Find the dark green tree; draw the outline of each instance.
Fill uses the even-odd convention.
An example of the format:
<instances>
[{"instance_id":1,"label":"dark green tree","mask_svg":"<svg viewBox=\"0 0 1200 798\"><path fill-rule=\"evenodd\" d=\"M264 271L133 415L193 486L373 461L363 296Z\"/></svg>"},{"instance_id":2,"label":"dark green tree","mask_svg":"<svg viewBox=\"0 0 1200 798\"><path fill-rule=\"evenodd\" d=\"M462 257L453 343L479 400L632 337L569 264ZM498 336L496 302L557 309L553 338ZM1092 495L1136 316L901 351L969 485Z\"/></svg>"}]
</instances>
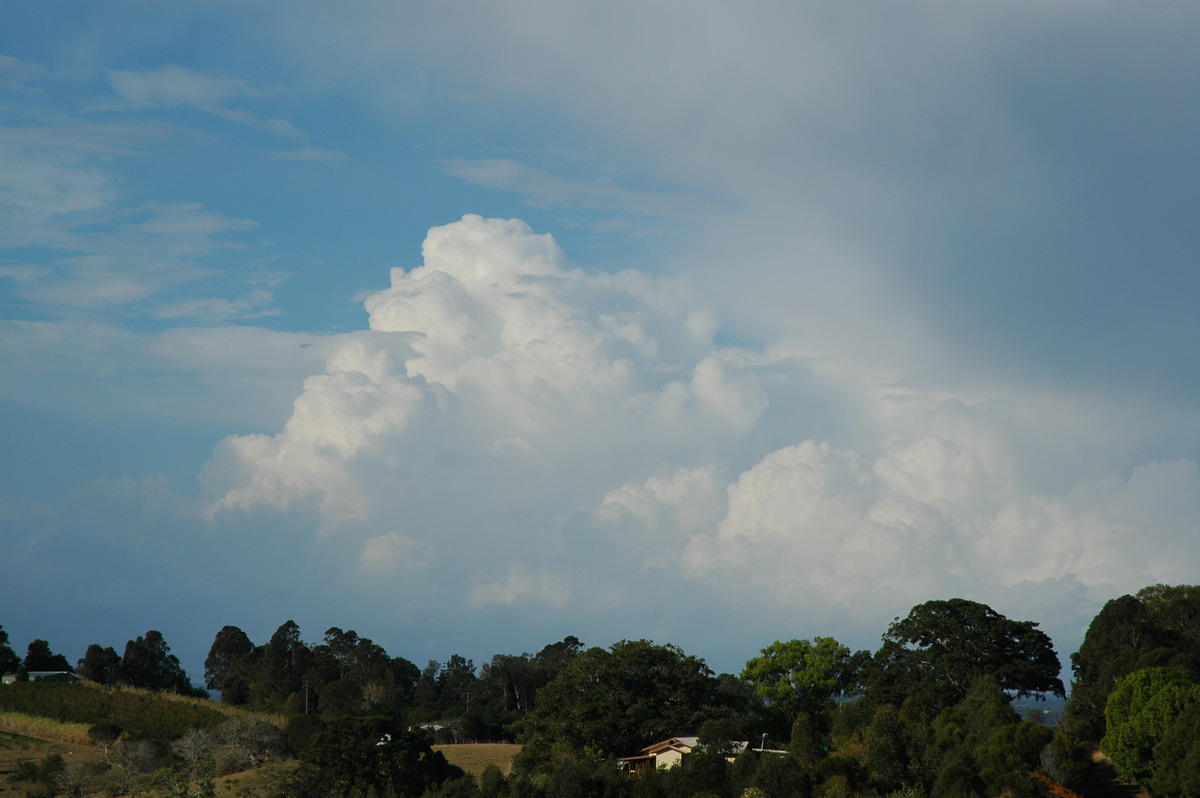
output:
<instances>
[{"instance_id":1,"label":"dark green tree","mask_svg":"<svg viewBox=\"0 0 1200 798\"><path fill-rule=\"evenodd\" d=\"M498 654L480 668L473 690L471 703L472 709L478 716L489 739L514 739L515 728L534 707L537 691L556 677L581 649L582 645L575 637L569 636L561 641L547 645L537 654L506 655Z\"/></svg>"},{"instance_id":2,"label":"dark green tree","mask_svg":"<svg viewBox=\"0 0 1200 798\"><path fill-rule=\"evenodd\" d=\"M730 781L730 769L725 752L714 748L703 748L690 754L682 768L678 794L692 796L713 796L721 798L732 798L733 791Z\"/></svg>"},{"instance_id":3,"label":"dark green tree","mask_svg":"<svg viewBox=\"0 0 1200 798\"><path fill-rule=\"evenodd\" d=\"M494 764L488 764L480 775L479 784L479 798L508 798L508 786L506 778L500 768Z\"/></svg>"},{"instance_id":4,"label":"dark green tree","mask_svg":"<svg viewBox=\"0 0 1200 798\"><path fill-rule=\"evenodd\" d=\"M919 775L920 785L934 798L958 798L962 796L983 796L986 789L975 754L976 748L998 730L1017 722L1019 717L993 677L978 677L960 703L940 712L930 725L931 739L920 741L919 765L915 770Z\"/></svg>"},{"instance_id":5,"label":"dark green tree","mask_svg":"<svg viewBox=\"0 0 1200 798\"><path fill-rule=\"evenodd\" d=\"M344 716L366 715L366 706L363 699L362 685L355 679L348 677L324 685L321 689L319 695L318 708L322 716L328 719Z\"/></svg>"},{"instance_id":6,"label":"dark green tree","mask_svg":"<svg viewBox=\"0 0 1200 798\"><path fill-rule=\"evenodd\" d=\"M576 656L584 650L584 646L578 638L573 635L569 635L562 640L547 645L533 657L533 661L542 673L542 678L547 682L554 679Z\"/></svg>"},{"instance_id":7,"label":"dark green tree","mask_svg":"<svg viewBox=\"0 0 1200 798\"><path fill-rule=\"evenodd\" d=\"M245 704L249 699L251 680L258 653L258 649L244 632L236 626L226 625L217 633L204 664L206 687L220 692L222 701L236 705Z\"/></svg>"},{"instance_id":8,"label":"dark green tree","mask_svg":"<svg viewBox=\"0 0 1200 798\"><path fill-rule=\"evenodd\" d=\"M442 666L440 662L431 659L421 671L417 681L414 693L414 705L420 712L421 719L433 719L439 717L442 707L440 697L440 683L438 677Z\"/></svg>"},{"instance_id":9,"label":"dark green tree","mask_svg":"<svg viewBox=\"0 0 1200 798\"><path fill-rule=\"evenodd\" d=\"M1125 595L1107 602L1090 624L1080 649L1070 657L1073 676L1072 688L1063 722L1067 731L1083 740L1098 741L1105 734L1104 713L1108 697L1123 677L1137 670L1152 667L1174 667L1200 680L1200 586L1177 586L1155 585L1141 590L1135 595Z\"/></svg>"},{"instance_id":10,"label":"dark green tree","mask_svg":"<svg viewBox=\"0 0 1200 798\"><path fill-rule=\"evenodd\" d=\"M1060 728L1055 730L1052 739L1042 750L1039 757L1041 771L1055 781L1068 789L1078 791L1094 768L1091 747L1081 743Z\"/></svg>"},{"instance_id":11,"label":"dark green tree","mask_svg":"<svg viewBox=\"0 0 1200 798\"><path fill-rule=\"evenodd\" d=\"M292 696L300 696L304 689L305 675L312 661L312 652L301 640L299 627L294 621L288 620L277 629L267 644L263 646L255 670L254 687L251 698L253 702L271 705L282 705Z\"/></svg>"},{"instance_id":12,"label":"dark green tree","mask_svg":"<svg viewBox=\"0 0 1200 798\"><path fill-rule=\"evenodd\" d=\"M1050 639L1032 622L1010 620L986 605L958 598L926 602L913 608L906 618L895 620L883 637L884 643L868 669L868 694L876 704L899 705L909 697L934 710L960 703L978 676L992 676L1003 690L1018 696L1064 695L1064 687L1058 676L1061 666Z\"/></svg>"},{"instance_id":13,"label":"dark green tree","mask_svg":"<svg viewBox=\"0 0 1200 798\"><path fill-rule=\"evenodd\" d=\"M392 730L382 720L363 718L339 718L330 723L301 754L302 760L313 768L309 778L319 790L319 794L333 796L363 795L373 790L375 794L417 798L448 779L461 777L462 771L448 763L440 752L433 751L428 739L422 734Z\"/></svg>"},{"instance_id":14,"label":"dark green tree","mask_svg":"<svg viewBox=\"0 0 1200 798\"><path fill-rule=\"evenodd\" d=\"M1105 734L1104 711L1108 696L1120 679L1138 668L1139 662L1145 661L1147 652L1162 649L1166 642L1141 600L1131 595L1125 595L1107 602L1090 624L1079 650L1071 655L1073 677L1071 698L1067 705L1064 721L1066 728L1079 738L1098 742Z\"/></svg>"},{"instance_id":15,"label":"dark green tree","mask_svg":"<svg viewBox=\"0 0 1200 798\"><path fill-rule=\"evenodd\" d=\"M161 632L149 629L146 635L127 642L118 673L118 681L131 686L160 691L169 691L189 695L197 692L190 682L177 657L172 654Z\"/></svg>"},{"instance_id":16,"label":"dark green tree","mask_svg":"<svg viewBox=\"0 0 1200 798\"><path fill-rule=\"evenodd\" d=\"M482 693L498 712L518 716L526 713L532 708L534 692L545 683L541 672L529 654L515 655L497 654L480 669L478 685Z\"/></svg>"},{"instance_id":17,"label":"dark green tree","mask_svg":"<svg viewBox=\"0 0 1200 798\"><path fill-rule=\"evenodd\" d=\"M1035 771L1040 763L1042 750L1051 742L1053 731L1045 725L1022 720L1001 727L993 732L986 741L975 748L974 755L979 766L980 776L991 794L1015 796L1026 794L1037 796L1042 795L1029 780L1026 774Z\"/></svg>"},{"instance_id":18,"label":"dark green tree","mask_svg":"<svg viewBox=\"0 0 1200 798\"><path fill-rule=\"evenodd\" d=\"M1173 586L1157 584L1142 589L1135 596L1143 602L1148 613L1176 650L1195 652L1200 645L1200 585L1185 585ZM1171 665L1180 668L1184 663L1176 662Z\"/></svg>"},{"instance_id":19,"label":"dark green tree","mask_svg":"<svg viewBox=\"0 0 1200 798\"><path fill-rule=\"evenodd\" d=\"M751 751L740 756L734 767L736 771L744 757L754 762L755 766L748 783L743 786L756 788L761 791L762 798L807 798L812 792L812 769L805 767L794 758L780 756L773 754L761 754Z\"/></svg>"},{"instance_id":20,"label":"dark green tree","mask_svg":"<svg viewBox=\"0 0 1200 798\"><path fill-rule=\"evenodd\" d=\"M474 689L477 679L473 662L455 653L443 664L438 673L438 693L445 711L458 715L470 708L471 695Z\"/></svg>"},{"instance_id":21,"label":"dark green tree","mask_svg":"<svg viewBox=\"0 0 1200 798\"><path fill-rule=\"evenodd\" d=\"M654 787L660 784L659 773L650 773L632 780L615 768L611 758L591 752L575 750L564 746L549 746L527 745L513 763L513 772L508 780L508 794L514 798L623 798L630 795L631 789L647 783ZM649 793L657 798L666 798L667 794L655 790ZM678 775L680 769L673 769L673 775Z\"/></svg>"},{"instance_id":22,"label":"dark green tree","mask_svg":"<svg viewBox=\"0 0 1200 798\"><path fill-rule=\"evenodd\" d=\"M392 659L384 649L367 638L361 637L353 630L344 631L337 627L331 627L325 634L324 643L312 649L312 664L308 672L310 680L319 672L317 680L322 683L350 679L365 689L372 684L383 685L389 678L404 692L404 687L396 681L412 681L413 673L402 674L396 669L403 661L398 662Z\"/></svg>"},{"instance_id":23,"label":"dark green tree","mask_svg":"<svg viewBox=\"0 0 1200 798\"><path fill-rule=\"evenodd\" d=\"M646 640L616 642L609 650L593 648L576 655L560 674L538 692L536 708L528 715L522 731L522 740L538 743L566 742L608 755L622 755L668 737L696 733L705 721L728 713L716 703L718 683L711 670L699 659L672 645L658 645Z\"/></svg>"},{"instance_id":24,"label":"dark green tree","mask_svg":"<svg viewBox=\"0 0 1200 798\"><path fill-rule=\"evenodd\" d=\"M1163 735L1153 749L1155 767L1150 786L1154 795L1159 798L1200 798L1200 701L1191 701L1187 705Z\"/></svg>"},{"instance_id":25,"label":"dark green tree","mask_svg":"<svg viewBox=\"0 0 1200 798\"><path fill-rule=\"evenodd\" d=\"M20 659L9 645L9 637L1 625L0 627L0 675L11 673L15 673L20 669L21 663Z\"/></svg>"},{"instance_id":26,"label":"dark green tree","mask_svg":"<svg viewBox=\"0 0 1200 798\"><path fill-rule=\"evenodd\" d=\"M792 723L787 749L793 759L809 770L813 769L824 756L828 749L825 736L809 714L801 711L795 718ZM763 746L763 740L759 740L759 747Z\"/></svg>"},{"instance_id":27,"label":"dark green tree","mask_svg":"<svg viewBox=\"0 0 1200 798\"><path fill-rule=\"evenodd\" d=\"M27 653L22 665L24 672L55 671L73 671L64 655L53 653L47 641L40 639L35 639L28 644Z\"/></svg>"},{"instance_id":28,"label":"dark green tree","mask_svg":"<svg viewBox=\"0 0 1200 798\"><path fill-rule=\"evenodd\" d=\"M866 764L871 782L881 794L887 794L898 790L910 782L908 745L906 730L897 710L889 704L876 709L873 717L863 736L866 747Z\"/></svg>"},{"instance_id":29,"label":"dark green tree","mask_svg":"<svg viewBox=\"0 0 1200 798\"><path fill-rule=\"evenodd\" d=\"M77 673L82 679L102 684L111 684L116 682L120 670L121 658L112 647L103 647L95 643L88 646L84 656L77 664Z\"/></svg>"}]
</instances>

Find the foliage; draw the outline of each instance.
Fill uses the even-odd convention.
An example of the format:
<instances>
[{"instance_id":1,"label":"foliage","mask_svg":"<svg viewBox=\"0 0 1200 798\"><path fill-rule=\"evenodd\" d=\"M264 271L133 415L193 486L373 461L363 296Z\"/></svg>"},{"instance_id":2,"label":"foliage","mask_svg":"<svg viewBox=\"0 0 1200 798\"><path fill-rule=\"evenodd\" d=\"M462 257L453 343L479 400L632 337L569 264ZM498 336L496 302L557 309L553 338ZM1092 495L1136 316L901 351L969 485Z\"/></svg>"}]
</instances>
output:
<instances>
[{"instance_id":1,"label":"foliage","mask_svg":"<svg viewBox=\"0 0 1200 798\"><path fill-rule=\"evenodd\" d=\"M856 661L849 648L830 637L814 637L812 641L795 639L784 642L778 641L763 649L761 655L748 661L740 677L755 688L757 695L783 710L791 723L801 711L812 716L825 716L835 697L844 696L852 690L856 680Z\"/></svg>"},{"instance_id":2,"label":"foliage","mask_svg":"<svg viewBox=\"0 0 1200 798\"><path fill-rule=\"evenodd\" d=\"M593 753L579 752L563 746L548 748L534 745L530 755L518 757L509 780L509 795L522 798L616 798L628 795L632 787L631 781L642 781L642 777L630 779L613 766L612 758ZM674 782L678 776L677 771L669 776L658 773L647 774L646 786L658 787L664 778Z\"/></svg>"},{"instance_id":3,"label":"foliage","mask_svg":"<svg viewBox=\"0 0 1200 798\"><path fill-rule=\"evenodd\" d=\"M1195 679L1200 678L1200 586L1185 585L1179 586L1154 585L1141 590L1135 595L1125 595L1107 602L1090 624L1080 649L1071 656L1073 684L1064 719L1065 728L1080 739L1098 741L1105 733L1104 714L1108 696L1122 678L1137 670L1152 667L1176 667Z\"/></svg>"},{"instance_id":4,"label":"foliage","mask_svg":"<svg viewBox=\"0 0 1200 798\"><path fill-rule=\"evenodd\" d=\"M77 673L82 679L104 685L116 683L121 663L121 658L112 647L103 647L98 644L91 644L87 649L84 656L77 664Z\"/></svg>"},{"instance_id":5,"label":"foliage","mask_svg":"<svg viewBox=\"0 0 1200 798\"><path fill-rule=\"evenodd\" d=\"M205 682L229 705L243 703L288 711L285 736L272 724L219 705L169 694L193 689L158 631L128 642L124 658L96 643L77 664L86 684L13 684L0 689L0 723L24 723L33 735L104 747L104 790L177 795L214 795L217 778L301 751L302 762L274 763L270 779L227 777L220 792L250 795L463 798L602 796L606 798L944 797L1073 795L1092 775L1088 738L1070 732L1096 727L1088 714L1098 701L1104 745L1125 774L1144 780L1156 798L1200 798L1200 588L1155 586L1106 604L1072 662L1075 689L1062 730L1019 719L1010 698L1062 692L1051 641L1033 623L1010 621L984 605L960 599L926 602L891 624L876 655L851 652L831 637L775 642L746 664L741 677L713 674L700 658L644 640L586 649L572 636L532 654L496 654L480 668L460 654L419 668L351 630L331 626L317 646L306 645L295 622L285 622L261 648L235 626L220 629L205 661ZM525 740L510 774L483 761L465 775L431 747L429 737L400 730L435 723L446 740ZM700 732L700 744L680 768L623 776L612 760L658 740ZM36 795L98 789L97 774L57 759L21 767ZM42 639L33 641L24 665L56 670L64 664ZM0 627L0 664L21 666ZM753 749L768 737L787 752L763 753ZM167 693L101 686L118 680ZM753 740L735 759L733 740Z\"/></svg>"},{"instance_id":6,"label":"foliage","mask_svg":"<svg viewBox=\"0 0 1200 798\"><path fill-rule=\"evenodd\" d=\"M3 626L0 626L0 675L17 672L21 665L21 661L10 646L8 634L4 631Z\"/></svg>"},{"instance_id":7,"label":"foliage","mask_svg":"<svg viewBox=\"0 0 1200 798\"><path fill-rule=\"evenodd\" d=\"M113 723L122 728L128 738L176 739L192 728L206 728L222 722L226 716L213 707L181 701L161 701L151 694L84 684L58 683L16 683L0 688L0 710L27 713L66 722L91 725L103 722Z\"/></svg>"},{"instance_id":8,"label":"foliage","mask_svg":"<svg viewBox=\"0 0 1200 798\"><path fill-rule=\"evenodd\" d=\"M1064 695L1064 688L1059 678L1060 664L1049 637L1032 622L1010 620L984 604L962 599L928 601L913 608L906 618L895 620L883 637L884 643L872 662L869 670L867 694L878 704L899 704L907 697L914 697L930 708L951 706L961 701L977 677L986 675L995 678L1002 690L1021 696L1046 694Z\"/></svg>"},{"instance_id":9,"label":"foliage","mask_svg":"<svg viewBox=\"0 0 1200 798\"><path fill-rule=\"evenodd\" d=\"M206 687L220 691L222 700L232 704L244 704L249 700L250 684L258 649L239 627L227 625L218 632L204 662Z\"/></svg>"},{"instance_id":10,"label":"foliage","mask_svg":"<svg viewBox=\"0 0 1200 798\"><path fill-rule=\"evenodd\" d=\"M62 655L53 653L47 640L35 639L29 643L26 656L22 664L22 671L27 672L50 671L71 671L72 669L66 658Z\"/></svg>"},{"instance_id":11,"label":"foliage","mask_svg":"<svg viewBox=\"0 0 1200 798\"><path fill-rule=\"evenodd\" d=\"M449 764L441 753L434 751L426 737L418 733L390 730L385 722L378 719L342 718L332 722L301 755L302 761L311 767L304 777L306 791L317 787L320 795L349 796L358 791L375 790L379 795L417 796L451 778L459 778L463 772Z\"/></svg>"},{"instance_id":12,"label":"foliage","mask_svg":"<svg viewBox=\"0 0 1200 798\"><path fill-rule=\"evenodd\" d=\"M1148 668L1131 673L1109 697L1105 713L1107 730L1100 746L1123 774L1132 779L1147 780L1155 773L1155 747L1171 728L1187 706L1200 701L1200 685L1194 684L1181 670L1166 668Z\"/></svg>"},{"instance_id":13,"label":"foliage","mask_svg":"<svg viewBox=\"0 0 1200 798\"><path fill-rule=\"evenodd\" d=\"M1190 701L1154 746L1153 753L1155 766L1151 786L1155 795L1164 798L1200 798L1200 701Z\"/></svg>"},{"instance_id":14,"label":"foliage","mask_svg":"<svg viewBox=\"0 0 1200 798\"><path fill-rule=\"evenodd\" d=\"M1040 752L1040 770L1056 782L1072 790L1081 786L1093 769L1090 748L1082 744L1069 734L1061 729L1056 729L1051 740Z\"/></svg>"},{"instance_id":15,"label":"foliage","mask_svg":"<svg viewBox=\"0 0 1200 798\"><path fill-rule=\"evenodd\" d=\"M734 781L734 785L758 790L761 798L805 798L812 793L812 769L805 767L794 758L772 754L757 754L750 752L742 755L756 765L747 783Z\"/></svg>"},{"instance_id":16,"label":"foliage","mask_svg":"<svg viewBox=\"0 0 1200 798\"><path fill-rule=\"evenodd\" d=\"M290 697L299 695L304 686L304 676L312 657L311 652L301 639L298 625L293 620L288 620L278 628L261 652L254 682L254 703L277 706L283 703Z\"/></svg>"},{"instance_id":17,"label":"foliage","mask_svg":"<svg viewBox=\"0 0 1200 798\"><path fill-rule=\"evenodd\" d=\"M539 691L537 708L530 713L522 734L527 742L563 741L607 755L623 755L657 740L698 730L705 721L723 714L715 704L718 682L703 661L671 645L658 645L645 640L618 642L608 650L594 647L577 655L555 679Z\"/></svg>"},{"instance_id":18,"label":"foliage","mask_svg":"<svg viewBox=\"0 0 1200 798\"><path fill-rule=\"evenodd\" d=\"M871 781L880 792L888 792L900 789L910 781L909 768L909 757L906 731L898 711L889 704L876 709L870 724L865 731L864 738L866 745L866 764Z\"/></svg>"},{"instance_id":19,"label":"foliage","mask_svg":"<svg viewBox=\"0 0 1200 798\"><path fill-rule=\"evenodd\" d=\"M984 743L976 747L974 755L979 767L980 777L992 793L1018 795L1030 789L1029 782L1021 775L1024 771L1037 765L1040 761L1040 753L1053 737L1053 731L1043 725L1026 721L1020 721L1002 727L993 732Z\"/></svg>"},{"instance_id":20,"label":"foliage","mask_svg":"<svg viewBox=\"0 0 1200 798\"><path fill-rule=\"evenodd\" d=\"M118 681L129 686L153 690L173 692L184 695L206 695L192 686L177 657L172 654L161 632L151 629L146 635L127 642L117 674Z\"/></svg>"},{"instance_id":21,"label":"foliage","mask_svg":"<svg viewBox=\"0 0 1200 798\"><path fill-rule=\"evenodd\" d=\"M479 792L480 798L506 798L508 791L507 780L500 768L493 764L489 764L483 771L479 778Z\"/></svg>"}]
</instances>

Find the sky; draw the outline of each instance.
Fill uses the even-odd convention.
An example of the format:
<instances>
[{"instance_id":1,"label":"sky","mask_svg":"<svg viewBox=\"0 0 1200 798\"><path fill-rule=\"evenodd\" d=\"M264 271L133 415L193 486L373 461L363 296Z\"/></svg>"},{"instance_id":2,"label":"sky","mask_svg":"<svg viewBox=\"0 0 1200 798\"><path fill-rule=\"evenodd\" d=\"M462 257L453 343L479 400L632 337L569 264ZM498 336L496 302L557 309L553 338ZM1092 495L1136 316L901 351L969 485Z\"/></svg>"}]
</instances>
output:
<instances>
[{"instance_id":1,"label":"sky","mask_svg":"<svg viewBox=\"0 0 1200 798\"><path fill-rule=\"evenodd\" d=\"M36 637L73 661L93 642L112 647L157 628L197 682L215 632L231 623L262 644L288 619L311 644L338 625L415 662L532 652L572 634L590 646L643 638L676 645L731 673L773 641L828 636L873 651L890 622L924 601L962 596L1042 627L1066 660L1105 601L1152 584L1200 580L1200 106L1195 102L1200 6L1189 2L840 3L511 0L507 2L44 2L0 5L0 621L19 653Z\"/></svg>"}]
</instances>

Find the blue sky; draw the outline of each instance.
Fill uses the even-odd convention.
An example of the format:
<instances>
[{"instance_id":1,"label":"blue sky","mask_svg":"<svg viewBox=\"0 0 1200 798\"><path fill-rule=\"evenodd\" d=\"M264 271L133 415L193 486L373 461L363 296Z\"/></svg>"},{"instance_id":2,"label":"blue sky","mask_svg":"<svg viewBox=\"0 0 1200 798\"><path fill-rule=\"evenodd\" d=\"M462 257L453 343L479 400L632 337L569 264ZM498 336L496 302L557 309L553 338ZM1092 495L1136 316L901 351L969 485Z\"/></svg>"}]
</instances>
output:
<instances>
[{"instance_id":1,"label":"blue sky","mask_svg":"<svg viewBox=\"0 0 1200 798\"><path fill-rule=\"evenodd\" d=\"M37 3L0 8L0 579L4 626L19 648L37 636L75 660L91 642L114 645L159 628L195 677L215 632L232 623L261 643L288 618L313 642L337 624L414 661L532 651L572 633L591 645L643 637L678 644L721 670L735 670L772 640L827 635L872 650L891 619L926 599L966 596L1043 627L1067 656L1105 600L1156 583L1194 583L1200 570L1200 312L1200 109L1193 100L1200 12L1189 3L924 3L878 8L802 3L317 3Z\"/></svg>"}]
</instances>

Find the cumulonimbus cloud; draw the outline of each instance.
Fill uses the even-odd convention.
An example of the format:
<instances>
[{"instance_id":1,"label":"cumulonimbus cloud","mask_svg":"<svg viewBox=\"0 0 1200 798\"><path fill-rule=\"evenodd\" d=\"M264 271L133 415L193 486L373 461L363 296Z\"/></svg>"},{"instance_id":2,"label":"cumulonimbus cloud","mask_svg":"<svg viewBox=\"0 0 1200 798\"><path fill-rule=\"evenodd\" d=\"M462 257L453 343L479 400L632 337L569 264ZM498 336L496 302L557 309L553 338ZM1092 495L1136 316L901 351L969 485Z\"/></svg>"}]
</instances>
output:
<instances>
[{"instance_id":1,"label":"cumulonimbus cloud","mask_svg":"<svg viewBox=\"0 0 1200 798\"><path fill-rule=\"evenodd\" d=\"M327 535L343 534L361 548L358 565L372 580L419 570L432 580L445 569L470 608L533 603L564 613L623 585L648 594L665 582L793 613L819 605L854 617L897 612L932 596L958 594L1025 602L1089 594L1096 600L1155 581L1187 579L1200 475L1193 461L1149 462L1128 474L1075 480L1067 494L1047 487L1036 462L1088 425L1031 443L1028 420L1000 403L877 389L862 397L876 426L861 451L813 438L776 446L782 416L767 416L773 382L762 378L765 355L720 348L713 315L690 300L685 286L637 272L595 273L571 266L550 236L535 234L524 222L470 216L428 232L419 267L392 270L390 286L365 298L370 327L332 341L325 371L307 378L284 428L276 434L232 436L221 443L206 471L213 493L209 516L265 508L315 507ZM1076 634L1094 607L1070 608Z\"/></svg>"},{"instance_id":2,"label":"cumulonimbus cloud","mask_svg":"<svg viewBox=\"0 0 1200 798\"><path fill-rule=\"evenodd\" d=\"M664 451L673 453L737 436L752 428L767 405L755 375L712 345L716 326L710 313L690 302L685 286L631 271L605 275L572 268L550 236L534 234L523 222L466 216L461 221L431 230L423 246L423 265L409 270L393 269L391 287L366 297L370 329L345 336L328 361L326 372L309 378L284 429L275 435L231 436L220 445L210 474L221 474L225 483L212 511L263 506L286 509L301 501L316 500L329 524L373 518L380 503L363 487L374 464L428 468L439 452L459 450L476 467L504 469L513 456L551 462L577 455L576 474L610 474L616 457L629 457L623 468L645 469ZM522 507L545 497L510 495L507 500Z\"/></svg>"}]
</instances>

